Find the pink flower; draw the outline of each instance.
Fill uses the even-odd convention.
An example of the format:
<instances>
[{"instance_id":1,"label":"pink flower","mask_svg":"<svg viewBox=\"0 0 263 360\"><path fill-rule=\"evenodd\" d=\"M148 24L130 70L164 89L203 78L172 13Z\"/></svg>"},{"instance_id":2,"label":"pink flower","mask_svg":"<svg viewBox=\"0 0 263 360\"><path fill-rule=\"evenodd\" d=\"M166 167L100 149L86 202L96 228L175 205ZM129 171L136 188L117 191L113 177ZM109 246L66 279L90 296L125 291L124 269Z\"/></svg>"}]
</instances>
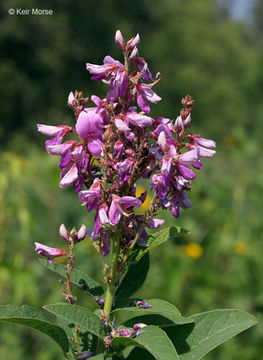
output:
<instances>
[{"instance_id":1,"label":"pink flower","mask_svg":"<svg viewBox=\"0 0 263 360\"><path fill-rule=\"evenodd\" d=\"M140 127L144 127L151 126L152 124L153 119L150 117L143 115L135 113L127 113L126 117L129 122L130 122L134 125Z\"/></svg>"},{"instance_id":2,"label":"pink flower","mask_svg":"<svg viewBox=\"0 0 263 360\"><path fill-rule=\"evenodd\" d=\"M137 99L137 103L141 110L148 114L150 111L150 107L148 103L146 102L148 101L152 103L156 103L160 101L161 99L151 88L151 87L144 84L141 84L137 86L137 94L138 92Z\"/></svg>"},{"instance_id":3,"label":"pink flower","mask_svg":"<svg viewBox=\"0 0 263 360\"><path fill-rule=\"evenodd\" d=\"M79 135L83 138L89 137L97 139L100 138L103 132L103 120L97 110L97 108L87 108L81 112L78 117L78 119L76 125L76 129Z\"/></svg>"},{"instance_id":4,"label":"pink flower","mask_svg":"<svg viewBox=\"0 0 263 360\"><path fill-rule=\"evenodd\" d=\"M118 224L122 214L126 216L126 214L120 205L121 204L122 204L124 208L135 207L139 208L142 204L142 202L138 199L134 197L130 196L125 196L121 198L113 193L111 205L109 211L109 217L110 223L114 226Z\"/></svg>"},{"instance_id":5,"label":"pink flower","mask_svg":"<svg viewBox=\"0 0 263 360\"><path fill-rule=\"evenodd\" d=\"M79 175L78 169L76 164L73 164L73 165L66 173L62 178L60 182L60 186L61 188L65 188L74 182L78 179Z\"/></svg>"},{"instance_id":6,"label":"pink flower","mask_svg":"<svg viewBox=\"0 0 263 360\"><path fill-rule=\"evenodd\" d=\"M89 190L80 191L79 193L79 197L80 201L82 204L87 206L87 209L89 212L96 208L100 199L101 195L101 188L99 179L95 179Z\"/></svg>"},{"instance_id":7,"label":"pink flower","mask_svg":"<svg viewBox=\"0 0 263 360\"><path fill-rule=\"evenodd\" d=\"M52 248L41 244L37 242L35 242L35 247L36 245L35 251L39 254L48 258L48 263L51 264L52 260L52 258L66 255L66 252L60 249L56 248Z\"/></svg>"}]
</instances>

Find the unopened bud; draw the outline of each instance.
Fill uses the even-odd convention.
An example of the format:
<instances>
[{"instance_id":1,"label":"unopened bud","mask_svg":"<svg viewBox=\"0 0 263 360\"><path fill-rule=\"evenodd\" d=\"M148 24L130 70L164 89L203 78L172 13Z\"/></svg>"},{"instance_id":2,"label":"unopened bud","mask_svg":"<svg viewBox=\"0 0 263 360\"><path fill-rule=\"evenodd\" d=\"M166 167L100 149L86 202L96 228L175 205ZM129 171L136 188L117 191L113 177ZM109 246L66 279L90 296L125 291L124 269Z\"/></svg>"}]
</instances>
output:
<instances>
[{"instance_id":1,"label":"unopened bud","mask_svg":"<svg viewBox=\"0 0 263 360\"><path fill-rule=\"evenodd\" d=\"M79 230L77 234L77 240L78 242L84 239L86 235L87 230L85 225L83 223Z\"/></svg>"},{"instance_id":2,"label":"unopened bud","mask_svg":"<svg viewBox=\"0 0 263 360\"><path fill-rule=\"evenodd\" d=\"M136 48L140 42L140 38L138 33L135 37L135 38L130 39L128 42L128 44L127 49L129 50L133 50L135 46Z\"/></svg>"},{"instance_id":3,"label":"unopened bud","mask_svg":"<svg viewBox=\"0 0 263 360\"><path fill-rule=\"evenodd\" d=\"M68 105L69 107L73 107L75 100L75 98L73 93L72 90L68 96Z\"/></svg>"},{"instance_id":4,"label":"unopened bud","mask_svg":"<svg viewBox=\"0 0 263 360\"><path fill-rule=\"evenodd\" d=\"M130 60L132 60L138 57L139 54L137 46L136 48L135 46L131 53L129 59Z\"/></svg>"},{"instance_id":5,"label":"unopened bud","mask_svg":"<svg viewBox=\"0 0 263 360\"><path fill-rule=\"evenodd\" d=\"M115 36L115 41L120 48L124 50L125 48L125 39L124 39L120 30L117 30Z\"/></svg>"},{"instance_id":6,"label":"unopened bud","mask_svg":"<svg viewBox=\"0 0 263 360\"><path fill-rule=\"evenodd\" d=\"M67 241L69 244L70 240L69 239L69 235L66 228L64 224L61 224L59 231L61 237Z\"/></svg>"}]
</instances>

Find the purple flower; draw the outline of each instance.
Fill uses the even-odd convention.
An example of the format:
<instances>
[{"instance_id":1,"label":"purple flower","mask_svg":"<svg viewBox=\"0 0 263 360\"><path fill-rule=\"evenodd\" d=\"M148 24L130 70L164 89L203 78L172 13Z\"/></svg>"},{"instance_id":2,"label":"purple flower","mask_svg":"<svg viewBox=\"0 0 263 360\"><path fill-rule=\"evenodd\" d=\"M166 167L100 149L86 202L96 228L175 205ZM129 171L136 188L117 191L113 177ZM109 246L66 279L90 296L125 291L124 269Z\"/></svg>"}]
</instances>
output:
<instances>
[{"instance_id":1,"label":"purple flower","mask_svg":"<svg viewBox=\"0 0 263 360\"><path fill-rule=\"evenodd\" d=\"M149 228L155 229L160 227L161 226L165 223L165 220L163 219L149 219L146 225Z\"/></svg>"},{"instance_id":2,"label":"purple flower","mask_svg":"<svg viewBox=\"0 0 263 360\"><path fill-rule=\"evenodd\" d=\"M78 117L78 119L76 125L76 129L79 135L83 138L88 138L88 141L96 140L101 138L103 131L103 120L100 115L96 108L87 108L81 112Z\"/></svg>"},{"instance_id":3,"label":"purple flower","mask_svg":"<svg viewBox=\"0 0 263 360\"><path fill-rule=\"evenodd\" d=\"M101 196L101 188L99 179L95 179L89 190L84 191L86 190L80 192L79 195L80 202L84 205L86 205L89 212L96 208Z\"/></svg>"},{"instance_id":4,"label":"purple flower","mask_svg":"<svg viewBox=\"0 0 263 360\"><path fill-rule=\"evenodd\" d=\"M93 76L90 78L93 80L100 80L108 78L115 67L116 69L116 65L108 63L104 63L104 65L99 65L88 63L86 64L86 68Z\"/></svg>"},{"instance_id":5,"label":"purple flower","mask_svg":"<svg viewBox=\"0 0 263 360\"><path fill-rule=\"evenodd\" d=\"M117 332L119 336L130 337L132 333L132 330L128 329L119 329Z\"/></svg>"},{"instance_id":6,"label":"purple flower","mask_svg":"<svg viewBox=\"0 0 263 360\"><path fill-rule=\"evenodd\" d=\"M100 205L96 213L95 218L95 228L98 233L100 231L102 226L108 224L109 224L109 220L107 212L108 212L108 207L106 203L104 203Z\"/></svg>"},{"instance_id":7,"label":"purple flower","mask_svg":"<svg viewBox=\"0 0 263 360\"><path fill-rule=\"evenodd\" d=\"M176 164L178 169L180 173L184 178L188 180L192 180L195 179L196 175L187 165L193 165L197 163L199 161L200 157L200 153L198 148L197 147L193 150L191 150L178 156L177 159Z\"/></svg>"},{"instance_id":8,"label":"purple flower","mask_svg":"<svg viewBox=\"0 0 263 360\"><path fill-rule=\"evenodd\" d=\"M142 204L142 202L138 199L134 197L130 196L125 196L121 198L113 193L112 200L109 212L109 219L111 224L116 226L119 222L121 215L126 215L126 214L120 205L121 204L122 204L124 208L135 207L139 208Z\"/></svg>"},{"instance_id":9,"label":"purple flower","mask_svg":"<svg viewBox=\"0 0 263 360\"><path fill-rule=\"evenodd\" d=\"M71 184L78 179L79 174L78 169L76 164L73 164L73 165L62 178L60 182L60 186L61 188L65 188Z\"/></svg>"},{"instance_id":10,"label":"purple flower","mask_svg":"<svg viewBox=\"0 0 263 360\"><path fill-rule=\"evenodd\" d=\"M190 201L188 200L187 195L184 191L175 191L169 198L165 205L166 208L170 208L169 209L174 217L178 218L180 214L180 207L186 209L186 208L190 208L192 206Z\"/></svg>"},{"instance_id":11,"label":"purple flower","mask_svg":"<svg viewBox=\"0 0 263 360\"><path fill-rule=\"evenodd\" d=\"M148 66L144 58L140 57L134 57L130 60L134 62L138 71L142 74L142 78L146 81L152 82L152 77L151 73L148 68Z\"/></svg>"},{"instance_id":12,"label":"purple flower","mask_svg":"<svg viewBox=\"0 0 263 360\"><path fill-rule=\"evenodd\" d=\"M72 131L72 128L69 126L53 126L41 124L37 124L38 130L40 132L45 135L50 136L55 136L63 134L64 136L68 133Z\"/></svg>"},{"instance_id":13,"label":"purple flower","mask_svg":"<svg viewBox=\"0 0 263 360\"><path fill-rule=\"evenodd\" d=\"M202 138L201 138L197 135L189 135L188 138L190 139L191 143L192 144L186 144L189 148L189 149L193 151L193 150L198 149L199 153L201 157L207 157L209 158L213 157L216 153L216 151L215 150L211 150L215 147L216 147L216 143L213 141L208 139Z\"/></svg>"},{"instance_id":14,"label":"purple flower","mask_svg":"<svg viewBox=\"0 0 263 360\"><path fill-rule=\"evenodd\" d=\"M116 164L116 168L118 171L121 181L123 181L123 182L128 180L130 174L131 174L134 164L134 159L130 158L128 158L123 161L124 162L119 162Z\"/></svg>"},{"instance_id":15,"label":"purple flower","mask_svg":"<svg viewBox=\"0 0 263 360\"><path fill-rule=\"evenodd\" d=\"M60 249L56 248L52 248L44 245L37 242L35 242L35 247L36 245L35 251L39 254L43 256L48 258L48 263L51 264L52 262L52 258L66 255L66 252Z\"/></svg>"},{"instance_id":16,"label":"purple flower","mask_svg":"<svg viewBox=\"0 0 263 360\"><path fill-rule=\"evenodd\" d=\"M167 185L166 180L163 174L154 174L152 178L152 186L155 190L157 195L160 199L164 199L166 197L167 193Z\"/></svg>"},{"instance_id":17,"label":"purple flower","mask_svg":"<svg viewBox=\"0 0 263 360\"><path fill-rule=\"evenodd\" d=\"M61 144L55 144L46 142L46 148L47 152L53 155L58 155L62 156L70 150L72 150L76 144L76 141L72 140L71 140Z\"/></svg>"},{"instance_id":18,"label":"purple flower","mask_svg":"<svg viewBox=\"0 0 263 360\"><path fill-rule=\"evenodd\" d=\"M194 164L200 159L200 155L199 150L198 148L194 148L196 149L187 152L180 155L179 156L178 160L180 164L186 165L190 165Z\"/></svg>"},{"instance_id":19,"label":"purple flower","mask_svg":"<svg viewBox=\"0 0 263 360\"><path fill-rule=\"evenodd\" d=\"M166 179L166 181L170 178L172 169L172 158L168 156L164 156L162 160L161 172L164 176Z\"/></svg>"},{"instance_id":20,"label":"purple flower","mask_svg":"<svg viewBox=\"0 0 263 360\"><path fill-rule=\"evenodd\" d=\"M148 86L145 84L141 84L137 86L137 103L141 110L148 114L150 111L150 107L148 103L146 102L148 101L152 103L156 103L160 101L161 99L151 88L148 84Z\"/></svg>"},{"instance_id":21,"label":"purple flower","mask_svg":"<svg viewBox=\"0 0 263 360\"><path fill-rule=\"evenodd\" d=\"M141 306L145 309L149 308L153 308L151 307L153 306L144 301L137 301L137 306Z\"/></svg>"},{"instance_id":22,"label":"purple flower","mask_svg":"<svg viewBox=\"0 0 263 360\"><path fill-rule=\"evenodd\" d=\"M140 127L144 127L151 126L152 124L153 119L147 116L135 113L127 113L126 117L129 122L130 122L134 125Z\"/></svg>"},{"instance_id":23,"label":"purple flower","mask_svg":"<svg viewBox=\"0 0 263 360\"><path fill-rule=\"evenodd\" d=\"M125 69L121 69L117 71L115 76L112 79L110 85L111 89L114 89L116 92L118 97L121 97L125 95L127 88L128 82L126 73Z\"/></svg>"}]
</instances>

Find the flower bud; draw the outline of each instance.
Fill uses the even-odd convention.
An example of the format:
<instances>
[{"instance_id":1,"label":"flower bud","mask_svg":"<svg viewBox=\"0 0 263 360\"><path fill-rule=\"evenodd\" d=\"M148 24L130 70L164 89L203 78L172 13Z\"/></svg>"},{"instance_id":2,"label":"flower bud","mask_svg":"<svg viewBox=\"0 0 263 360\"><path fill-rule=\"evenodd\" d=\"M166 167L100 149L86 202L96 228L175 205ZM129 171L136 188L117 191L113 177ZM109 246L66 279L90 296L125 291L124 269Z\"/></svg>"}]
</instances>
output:
<instances>
[{"instance_id":1,"label":"flower bud","mask_svg":"<svg viewBox=\"0 0 263 360\"><path fill-rule=\"evenodd\" d=\"M117 30L115 36L115 41L120 48L124 50L125 48L125 39L124 39L120 30Z\"/></svg>"},{"instance_id":2,"label":"flower bud","mask_svg":"<svg viewBox=\"0 0 263 360\"><path fill-rule=\"evenodd\" d=\"M145 309L150 308L153 306L144 301L137 301L137 306L141 306Z\"/></svg>"},{"instance_id":3,"label":"flower bud","mask_svg":"<svg viewBox=\"0 0 263 360\"><path fill-rule=\"evenodd\" d=\"M135 37L135 38L130 39L128 42L127 49L129 50L133 50L135 46L136 48L140 42L140 38L138 33Z\"/></svg>"},{"instance_id":4,"label":"flower bud","mask_svg":"<svg viewBox=\"0 0 263 360\"><path fill-rule=\"evenodd\" d=\"M69 239L69 235L66 228L64 224L61 224L59 231L61 237L67 241L69 244L70 240Z\"/></svg>"},{"instance_id":5,"label":"flower bud","mask_svg":"<svg viewBox=\"0 0 263 360\"><path fill-rule=\"evenodd\" d=\"M114 146L113 151L113 156L116 158L120 157L122 154L124 149L124 145L122 141L118 140L117 140Z\"/></svg>"},{"instance_id":6,"label":"flower bud","mask_svg":"<svg viewBox=\"0 0 263 360\"><path fill-rule=\"evenodd\" d=\"M79 230L77 234L77 240L76 238L77 242L78 242L84 239L87 233L87 230L85 225L83 223Z\"/></svg>"},{"instance_id":7,"label":"flower bud","mask_svg":"<svg viewBox=\"0 0 263 360\"><path fill-rule=\"evenodd\" d=\"M68 105L69 107L73 107L73 106L75 102L75 98L73 92L71 91L68 96Z\"/></svg>"},{"instance_id":8,"label":"flower bud","mask_svg":"<svg viewBox=\"0 0 263 360\"><path fill-rule=\"evenodd\" d=\"M147 326L146 324L142 323L137 323L133 325L133 329L136 330L142 329L143 328Z\"/></svg>"},{"instance_id":9,"label":"flower bud","mask_svg":"<svg viewBox=\"0 0 263 360\"><path fill-rule=\"evenodd\" d=\"M131 53L129 59L130 61L138 57L139 53L138 52L138 48L136 47L135 46Z\"/></svg>"}]
</instances>

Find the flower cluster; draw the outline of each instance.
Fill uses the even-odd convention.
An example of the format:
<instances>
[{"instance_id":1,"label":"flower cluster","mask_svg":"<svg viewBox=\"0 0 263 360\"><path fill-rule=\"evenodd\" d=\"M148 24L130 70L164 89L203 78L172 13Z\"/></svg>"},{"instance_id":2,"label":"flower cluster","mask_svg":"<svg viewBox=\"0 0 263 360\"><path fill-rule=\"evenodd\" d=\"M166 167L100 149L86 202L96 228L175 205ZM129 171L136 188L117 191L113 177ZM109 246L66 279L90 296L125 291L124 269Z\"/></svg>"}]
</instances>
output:
<instances>
[{"instance_id":1,"label":"flower cluster","mask_svg":"<svg viewBox=\"0 0 263 360\"><path fill-rule=\"evenodd\" d=\"M113 322L111 331L109 334L104 340L105 345L108 350L111 351L111 340L117 337L124 337L135 338L144 333L144 330L140 330L147 326L146 324L142 323L136 323L133 325L133 329L125 328L121 328L117 330L116 331L115 326Z\"/></svg>"},{"instance_id":2,"label":"flower cluster","mask_svg":"<svg viewBox=\"0 0 263 360\"><path fill-rule=\"evenodd\" d=\"M121 250L125 251L136 238L136 245L147 246L147 232L145 228L159 228L165 221L154 217L159 209L168 209L177 219L180 214L180 208L186 209L192 206L187 195L191 187L191 182L196 176L194 170L198 170L202 167L201 158L214 156L215 142L192 134L185 134L191 125L191 112L195 101L188 95L182 101L182 109L179 116L174 120L162 117L149 117L151 103L155 104L162 99L152 90L161 78L159 73L153 78L145 59L139 56L138 47L140 38L138 34L126 43L119 29L115 37L116 42L123 52L124 64L107 55L101 65L87 63L86 68L92 75L91 79L105 83L108 88L106 97L102 99L94 95L90 96L93 105L87 107L88 98L81 92L76 91L69 94L68 105L74 112L76 123L75 127L38 125L38 131L53 138L45 142L47 153L60 156L60 187L64 188L72 184L81 204L86 206L88 212L95 210L94 229L87 229L87 233L105 256L109 253L111 236L117 228L122 233ZM136 197L136 183L141 179L151 179L151 185L154 195L149 208L144 215L137 215L135 209L141 207L147 196L147 191ZM69 133L75 134L73 138L65 141Z\"/></svg>"}]
</instances>

